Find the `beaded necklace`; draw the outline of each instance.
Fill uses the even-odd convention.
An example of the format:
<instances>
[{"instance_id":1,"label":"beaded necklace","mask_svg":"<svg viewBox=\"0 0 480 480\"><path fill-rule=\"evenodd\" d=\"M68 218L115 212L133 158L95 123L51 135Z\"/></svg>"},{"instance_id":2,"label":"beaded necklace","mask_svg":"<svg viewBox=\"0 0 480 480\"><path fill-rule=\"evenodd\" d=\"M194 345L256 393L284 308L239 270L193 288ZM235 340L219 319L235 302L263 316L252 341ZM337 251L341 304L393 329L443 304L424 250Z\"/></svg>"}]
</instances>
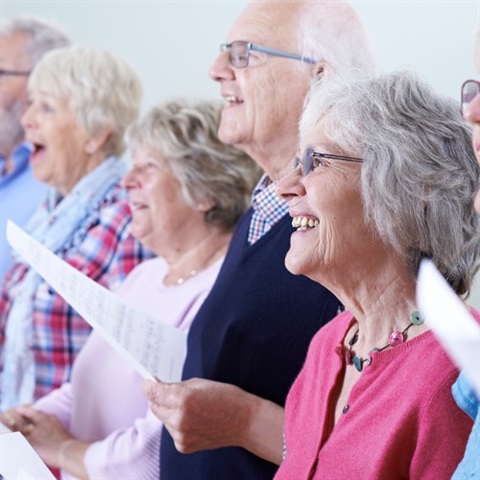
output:
<instances>
[{"instance_id":1,"label":"beaded necklace","mask_svg":"<svg viewBox=\"0 0 480 480\"><path fill-rule=\"evenodd\" d=\"M390 347L394 347L405 342L407 331L414 325L418 326L423 324L425 319L420 312L416 311L410 314L410 324L402 331L394 330L390 336L387 344L380 348L375 347L370 351L370 355L365 358L355 355L352 349L353 346L358 340L359 327L348 342L349 347L345 357L347 366L353 364L357 370L357 371L362 372L364 364L369 365L372 363L372 358L371 354L374 352L380 352Z\"/></svg>"}]
</instances>

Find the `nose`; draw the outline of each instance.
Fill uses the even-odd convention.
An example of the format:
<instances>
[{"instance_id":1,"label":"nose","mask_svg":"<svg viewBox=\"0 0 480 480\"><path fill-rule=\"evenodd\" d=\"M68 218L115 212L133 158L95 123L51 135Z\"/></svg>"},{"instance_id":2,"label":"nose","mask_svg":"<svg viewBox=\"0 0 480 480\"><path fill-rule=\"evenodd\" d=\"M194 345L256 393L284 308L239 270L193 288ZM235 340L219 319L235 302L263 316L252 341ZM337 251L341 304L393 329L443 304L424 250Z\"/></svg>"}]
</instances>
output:
<instances>
[{"instance_id":1,"label":"nose","mask_svg":"<svg viewBox=\"0 0 480 480\"><path fill-rule=\"evenodd\" d=\"M303 177L301 172L301 168L302 167L298 166L285 175L277 181L276 189L277 195L278 195L285 200L290 201L297 197L305 195L305 189L303 183Z\"/></svg>"},{"instance_id":2,"label":"nose","mask_svg":"<svg viewBox=\"0 0 480 480\"><path fill-rule=\"evenodd\" d=\"M465 119L471 123L479 124L480 122L480 94L479 92L470 103L464 114Z\"/></svg>"},{"instance_id":3,"label":"nose","mask_svg":"<svg viewBox=\"0 0 480 480\"><path fill-rule=\"evenodd\" d=\"M20 121L23 128L26 130L33 128L36 124L35 119L35 112L33 104L29 104L26 110L22 116Z\"/></svg>"},{"instance_id":4,"label":"nose","mask_svg":"<svg viewBox=\"0 0 480 480\"><path fill-rule=\"evenodd\" d=\"M139 184L138 179L137 170L135 166L133 166L124 176L121 181L121 186L128 191L136 187L138 187Z\"/></svg>"},{"instance_id":5,"label":"nose","mask_svg":"<svg viewBox=\"0 0 480 480\"><path fill-rule=\"evenodd\" d=\"M236 77L233 69L230 64L229 59L229 54L228 50L219 53L209 69L209 75L212 80L219 82L226 80L232 80Z\"/></svg>"}]
</instances>

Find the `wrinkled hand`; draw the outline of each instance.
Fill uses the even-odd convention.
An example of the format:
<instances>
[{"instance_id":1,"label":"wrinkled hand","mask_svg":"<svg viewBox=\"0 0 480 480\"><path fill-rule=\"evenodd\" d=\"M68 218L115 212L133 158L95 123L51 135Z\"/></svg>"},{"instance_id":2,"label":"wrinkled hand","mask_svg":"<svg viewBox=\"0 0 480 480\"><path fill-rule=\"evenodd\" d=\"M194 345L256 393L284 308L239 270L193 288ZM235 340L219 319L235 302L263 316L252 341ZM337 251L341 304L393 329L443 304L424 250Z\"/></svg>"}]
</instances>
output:
<instances>
[{"instance_id":1,"label":"wrinkled hand","mask_svg":"<svg viewBox=\"0 0 480 480\"><path fill-rule=\"evenodd\" d=\"M0 421L7 427L12 431L21 431L27 427L30 423L29 419L20 414L17 408L12 409L8 410L0 415Z\"/></svg>"},{"instance_id":2,"label":"wrinkled hand","mask_svg":"<svg viewBox=\"0 0 480 480\"><path fill-rule=\"evenodd\" d=\"M145 381L143 387L145 393L149 400L153 412L164 424L170 433L178 450L183 453L189 453L228 446L244 446L252 410L255 406L257 397L251 395L235 386L202 379L192 379L174 384L168 384L160 382Z\"/></svg>"},{"instance_id":3,"label":"wrinkled hand","mask_svg":"<svg viewBox=\"0 0 480 480\"><path fill-rule=\"evenodd\" d=\"M29 422L21 431L27 438L30 443L45 463L52 467L60 468L60 458L64 445L69 441L74 439L64 427L56 416L47 414L29 407L20 407L15 410L20 414Z\"/></svg>"}]
</instances>

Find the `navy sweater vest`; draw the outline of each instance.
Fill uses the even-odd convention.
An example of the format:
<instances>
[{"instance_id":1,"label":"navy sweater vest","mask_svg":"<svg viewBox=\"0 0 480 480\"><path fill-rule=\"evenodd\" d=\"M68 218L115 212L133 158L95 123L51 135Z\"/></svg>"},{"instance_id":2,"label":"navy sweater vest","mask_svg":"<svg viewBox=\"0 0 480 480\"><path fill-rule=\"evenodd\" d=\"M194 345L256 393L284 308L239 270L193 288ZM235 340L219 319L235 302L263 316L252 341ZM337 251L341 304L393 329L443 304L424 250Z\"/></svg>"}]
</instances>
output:
<instances>
[{"instance_id":1,"label":"navy sweater vest","mask_svg":"<svg viewBox=\"0 0 480 480\"><path fill-rule=\"evenodd\" d=\"M188 338L188 352L183 373L183 379L199 377L236 385L249 392L283 406L290 387L302 367L311 338L322 326L336 315L339 302L328 290L303 276L294 276L285 269L284 260L289 247L292 230L290 217L286 215L266 234L253 245L248 245L247 238L252 212L251 208L243 217L235 232L225 261L212 290L194 319ZM163 429L161 448L161 479L166 480L244 480L271 479L277 469L275 465L260 459L241 448L231 447L185 455L177 452L167 430Z\"/></svg>"}]
</instances>

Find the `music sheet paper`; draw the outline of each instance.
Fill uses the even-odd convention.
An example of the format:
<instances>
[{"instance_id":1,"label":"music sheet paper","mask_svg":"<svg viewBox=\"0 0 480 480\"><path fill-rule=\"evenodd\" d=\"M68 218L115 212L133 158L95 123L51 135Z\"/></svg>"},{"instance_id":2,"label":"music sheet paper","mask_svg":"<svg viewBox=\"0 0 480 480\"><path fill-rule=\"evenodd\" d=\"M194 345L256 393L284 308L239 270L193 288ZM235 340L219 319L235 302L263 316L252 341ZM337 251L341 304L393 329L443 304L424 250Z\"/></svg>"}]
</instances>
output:
<instances>
[{"instance_id":1,"label":"music sheet paper","mask_svg":"<svg viewBox=\"0 0 480 480\"><path fill-rule=\"evenodd\" d=\"M53 475L37 454L23 435L18 432L4 434L0 436L0 474L7 480L56 480Z\"/></svg>"},{"instance_id":2,"label":"music sheet paper","mask_svg":"<svg viewBox=\"0 0 480 480\"><path fill-rule=\"evenodd\" d=\"M420 310L425 316L427 323L432 329L441 343L452 359L465 374L476 393L480 398L480 326L470 313L467 307L451 288L430 260L422 260L419 272L417 286L417 302Z\"/></svg>"},{"instance_id":3,"label":"music sheet paper","mask_svg":"<svg viewBox=\"0 0 480 480\"><path fill-rule=\"evenodd\" d=\"M55 290L95 329L147 380L156 377L165 382L175 382L180 380L186 351L186 334L179 330L131 307L116 295L77 270L39 243L11 221L7 222L7 238L9 243L37 272Z\"/></svg>"}]
</instances>

